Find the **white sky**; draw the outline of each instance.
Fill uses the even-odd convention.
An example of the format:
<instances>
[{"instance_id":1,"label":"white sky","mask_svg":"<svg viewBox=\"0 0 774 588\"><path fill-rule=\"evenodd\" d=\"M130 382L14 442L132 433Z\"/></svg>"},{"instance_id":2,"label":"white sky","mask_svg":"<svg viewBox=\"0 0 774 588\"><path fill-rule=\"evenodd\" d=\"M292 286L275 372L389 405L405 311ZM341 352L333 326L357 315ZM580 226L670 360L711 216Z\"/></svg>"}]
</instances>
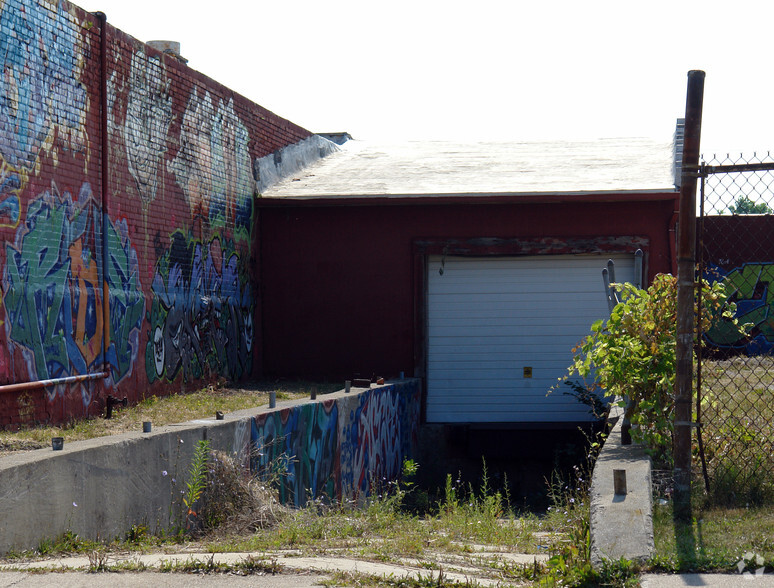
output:
<instances>
[{"instance_id":1,"label":"white sky","mask_svg":"<svg viewBox=\"0 0 774 588\"><path fill-rule=\"evenodd\" d=\"M517 140L639 136L671 141L676 118L684 116L687 73L690 69L706 70L702 153L774 150L773 77L771 67L774 2L653 0L635 3L621 0L521 1L389 0L270 0L75 0L84 9L105 12L110 23L141 40L167 39L181 42L181 51L193 67L272 111L315 132L348 131L356 138L377 140L412 139Z\"/></svg>"}]
</instances>

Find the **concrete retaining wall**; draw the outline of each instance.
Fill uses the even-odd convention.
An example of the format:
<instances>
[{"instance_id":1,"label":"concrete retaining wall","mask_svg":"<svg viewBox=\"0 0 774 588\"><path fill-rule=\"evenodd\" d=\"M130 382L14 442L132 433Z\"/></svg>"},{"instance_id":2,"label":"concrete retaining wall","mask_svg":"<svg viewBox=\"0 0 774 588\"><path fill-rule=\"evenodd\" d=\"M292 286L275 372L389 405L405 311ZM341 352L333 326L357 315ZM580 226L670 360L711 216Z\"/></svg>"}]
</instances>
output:
<instances>
[{"instance_id":1,"label":"concrete retaining wall","mask_svg":"<svg viewBox=\"0 0 774 588\"><path fill-rule=\"evenodd\" d=\"M613 561L623 558L638 561L647 560L654 552L654 544L652 520L652 496L651 461L641 445L621 445L622 410L616 407L615 424L606 440L595 465L592 480L590 503L591 557L593 566L599 567L605 559ZM625 470L627 494L617 496L614 491L613 473L616 469Z\"/></svg>"},{"instance_id":2,"label":"concrete retaining wall","mask_svg":"<svg viewBox=\"0 0 774 588\"><path fill-rule=\"evenodd\" d=\"M110 539L124 534L133 525L147 524L154 531L172 526L195 446L202 438L210 440L212 448L235 454L247 461L254 443L269 450L252 463L257 468L280 454L288 458L288 475L282 491L284 499L299 505L311 496L325 493L339 499L366 495L383 477L389 479L398 476L403 458L414 456L418 440L420 387L418 380L404 380L382 386L332 394L313 400L280 402L275 410L253 409L227 415L221 422L213 418L156 428L150 433L137 432L66 444L62 452L45 449L11 455L0 459L0 552L35 548L43 538L52 538L69 530L87 539Z\"/></svg>"}]
</instances>

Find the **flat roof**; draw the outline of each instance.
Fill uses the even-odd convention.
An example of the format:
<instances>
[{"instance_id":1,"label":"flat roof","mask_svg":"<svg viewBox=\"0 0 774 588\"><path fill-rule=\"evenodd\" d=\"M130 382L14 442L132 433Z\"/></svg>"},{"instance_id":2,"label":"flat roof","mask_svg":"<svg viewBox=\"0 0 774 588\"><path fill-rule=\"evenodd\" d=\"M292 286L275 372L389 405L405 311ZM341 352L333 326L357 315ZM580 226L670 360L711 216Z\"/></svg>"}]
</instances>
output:
<instances>
[{"instance_id":1,"label":"flat roof","mask_svg":"<svg viewBox=\"0 0 774 588\"><path fill-rule=\"evenodd\" d=\"M587 140L513 142L479 142L413 141L386 143L351 140L342 145L339 150L291 175L264 191L262 196L268 198L295 199L384 197L515 194L675 191L672 175L672 144L644 138L606 138Z\"/></svg>"}]
</instances>

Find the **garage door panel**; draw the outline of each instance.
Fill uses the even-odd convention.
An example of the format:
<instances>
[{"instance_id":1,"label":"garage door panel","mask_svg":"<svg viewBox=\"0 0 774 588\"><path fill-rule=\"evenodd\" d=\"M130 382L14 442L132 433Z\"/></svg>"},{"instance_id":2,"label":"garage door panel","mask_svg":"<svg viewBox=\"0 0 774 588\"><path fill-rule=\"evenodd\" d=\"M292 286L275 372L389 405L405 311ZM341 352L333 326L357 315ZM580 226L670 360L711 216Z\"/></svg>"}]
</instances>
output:
<instances>
[{"instance_id":1,"label":"garage door panel","mask_svg":"<svg viewBox=\"0 0 774 588\"><path fill-rule=\"evenodd\" d=\"M443 350L452 353L465 354L466 346L473 345L479 348L480 352L501 350L516 352L521 348L529 349L546 347L553 348L560 346L574 345L583 338L575 335L564 335L552 337L548 335L538 335L532 339L526 334L522 336L506 336L487 337L475 336L471 337L457 336L444 339L430 338L430 344L435 343L438 351ZM432 358L429 365L432 366Z\"/></svg>"},{"instance_id":2,"label":"garage door panel","mask_svg":"<svg viewBox=\"0 0 774 588\"><path fill-rule=\"evenodd\" d=\"M547 397L546 392L558 384L558 379L566 374L571 358L571 349L586 336L592 323L608 314L601 273L610 256L568 256L525 258L445 258L441 272L441 258L430 259L428 273L428 315L427 416L429 422L560 422L589 420L588 408L564 393L567 388L562 385ZM633 255L615 255L618 281L631 281L633 277ZM525 378L524 367L531 368L531 378Z\"/></svg>"}]
</instances>

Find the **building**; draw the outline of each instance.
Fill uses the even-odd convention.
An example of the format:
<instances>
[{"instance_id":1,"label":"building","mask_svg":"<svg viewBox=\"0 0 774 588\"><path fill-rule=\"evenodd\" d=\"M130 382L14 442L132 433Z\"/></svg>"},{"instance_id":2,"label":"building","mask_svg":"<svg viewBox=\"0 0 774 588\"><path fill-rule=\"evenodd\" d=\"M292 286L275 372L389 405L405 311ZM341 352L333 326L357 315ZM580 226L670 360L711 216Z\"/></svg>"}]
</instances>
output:
<instances>
[{"instance_id":1,"label":"building","mask_svg":"<svg viewBox=\"0 0 774 588\"><path fill-rule=\"evenodd\" d=\"M428 423L568 424L589 420L588 409L560 392L545 396L569 365L571 348L589 332L590 324L608 313L601 271L613 258L619 282L634 279L635 251L644 251L643 280L673 269L677 196L671 173L671 146L641 139L610 139L597 141L457 144L423 141L381 146L350 140L337 152L265 190L257 204L261 255L262 367L265 374L339 377L416 375L427 380L422 415Z\"/></svg>"}]
</instances>

